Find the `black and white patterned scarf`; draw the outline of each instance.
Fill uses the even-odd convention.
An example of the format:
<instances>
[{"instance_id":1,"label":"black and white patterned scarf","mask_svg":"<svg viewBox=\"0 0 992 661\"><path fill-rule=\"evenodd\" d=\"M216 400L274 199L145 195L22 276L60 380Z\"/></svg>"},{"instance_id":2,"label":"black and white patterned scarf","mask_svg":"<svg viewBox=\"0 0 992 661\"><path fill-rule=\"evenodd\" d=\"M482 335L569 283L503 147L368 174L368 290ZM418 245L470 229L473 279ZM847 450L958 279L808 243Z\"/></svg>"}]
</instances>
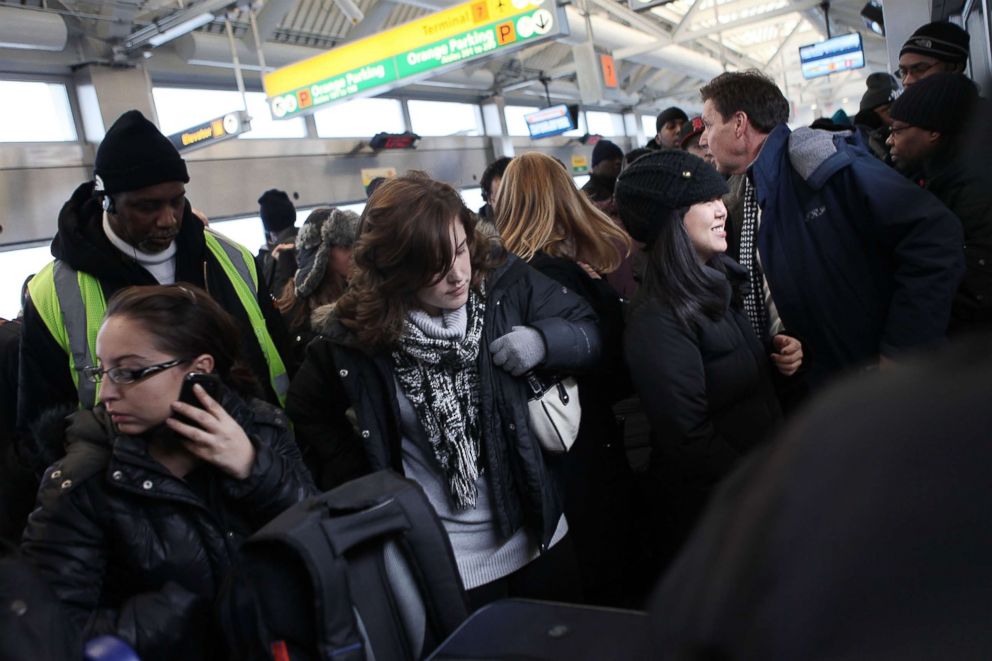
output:
<instances>
[{"instance_id":1,"label":"black and white patterned scarf","mask_svg":"<svg viewBox=\"0 0 992 661\"><path fill-rule=\"evenodd\" d=\"M749 177L745 176L745 185L743 205L743 221L740 242L740 265L747 270L750 287L743 300L745 313L758 339L763 342L768 336L768 318L763 295L763 276L757 260L756 240L758 224L758 207L755 189Z\"/></svg>"},{"instance_id":2,"label":"black and white patterned scarf","mask_svg":"<svg viewBox=\"0 0 992 661\"><path fill-rule=\"evenodd\" d=\"M408 318L397 350L392 353L396 377L403 392L412 404L448 483L449 491L459 509L469 509L476 505L480 450L479 395L480 382L477 361L486 305L480 295L471 290L466 307L467 318L464 337L449 339L432 337L420 326Z\"/></svg>"}]
</instances>

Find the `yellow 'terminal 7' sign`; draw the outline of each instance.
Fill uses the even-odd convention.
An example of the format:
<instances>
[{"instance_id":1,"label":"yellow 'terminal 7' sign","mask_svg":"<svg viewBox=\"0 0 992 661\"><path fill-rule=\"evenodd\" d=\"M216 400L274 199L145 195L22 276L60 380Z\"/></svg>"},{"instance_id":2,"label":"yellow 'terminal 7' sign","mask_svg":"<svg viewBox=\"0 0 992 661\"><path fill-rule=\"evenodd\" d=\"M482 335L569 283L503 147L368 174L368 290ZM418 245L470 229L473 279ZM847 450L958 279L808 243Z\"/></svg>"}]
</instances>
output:
<instances>
[{"instance_id":1,"label":"yellow 'terminal 7' sign","mask_svg":"<svg viewBox=\"0 0 992 661\"><path fill-rule=\"evenodd\" d=\"M410 78L492 53L506 47L521 45L562 33L563 26L553 0L472 0L282 68L264 75L263 83L274 117L280 119L311 111L320 105L353 96L371 89L410 82Z\"/></svg>"}]
</instances>

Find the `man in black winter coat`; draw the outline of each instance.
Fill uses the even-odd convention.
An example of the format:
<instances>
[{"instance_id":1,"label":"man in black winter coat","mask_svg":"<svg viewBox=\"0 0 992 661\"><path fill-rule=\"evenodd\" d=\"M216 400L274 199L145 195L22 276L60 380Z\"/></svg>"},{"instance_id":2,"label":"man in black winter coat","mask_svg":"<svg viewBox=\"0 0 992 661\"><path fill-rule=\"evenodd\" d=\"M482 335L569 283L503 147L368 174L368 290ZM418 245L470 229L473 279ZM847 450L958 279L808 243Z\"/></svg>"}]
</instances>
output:
<instances>
[{"instance_id":1,"label":"man in black winter coat","mask_svg":"<svg viewBox=\"0 0 992 661\"><path fill-rule=\"evenodd\" d=\"M139 111L128 111L108 131L96 154L95 179L79 186L60 212L57 231L51 249L56 261L41 271L29 284L30 295L25 307L19 371L18 427L24 431L43 411L62 405L76 406L86 382L77 371L95 361L92 346L102 315L102 305L114 292L127 286L187 282L203 288L238 321L243 334L243 351L269 400L275 402L286 385L280 353L286 342L284 326L263 283L249 284L255 261L247 250L210 232L192 212L183 185L189 181L185 163L174 147ZM90 391L83 406L92 407L97 396ZM73 309L81 310L73 325Z\"/></svg>"},{"instance_id":2,"label":"man in black winter coat","mask_svg":"<svg viewBox=\"0 0 992 661\"><path fill-rule=\"evenodd\" d=\"M988 187L984 170L965 157L965 140L974 109L979 104L976 85L961 73L939 73L927 77L906 90L891 106L893 125L888 141L897 167L908 174L945 204L960 220L964 229L965 279L953 300L951 332L992 328L992 190Z\"/></svg>"}]
</instances>

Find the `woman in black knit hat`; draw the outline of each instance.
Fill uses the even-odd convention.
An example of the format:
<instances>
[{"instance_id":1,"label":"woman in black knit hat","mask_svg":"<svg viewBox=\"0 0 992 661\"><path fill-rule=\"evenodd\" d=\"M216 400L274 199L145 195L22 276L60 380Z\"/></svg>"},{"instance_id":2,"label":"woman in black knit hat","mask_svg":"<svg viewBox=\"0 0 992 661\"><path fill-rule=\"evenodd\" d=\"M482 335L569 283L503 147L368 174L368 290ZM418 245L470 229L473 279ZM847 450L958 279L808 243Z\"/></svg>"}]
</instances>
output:
<instances>
[{"instance_id":1,"label":"woman in black knit hat","mask_svg":"<svg viewBox=\"0 0 992 661\"><path fill-rule=\"evenodd\" d=\"M723 253L726 249L726 210L720 197L728 191L723 178L701 159L684 151L667 150L642 157L618 177L616 196L621 217L632 237L646 244L647 263L641 286L632 304L624 339L624 353L636 389L644 403L652 428L652 454L646 480L647 499L655 529L648 532L659 571L683 542L717 482L751 449L767 439L782 417L770 377L771 361L740 308L741 289L748 285L745 270ZM798 341L790 340L789 352L802 352Z\"/></svg>"}]
</instances>

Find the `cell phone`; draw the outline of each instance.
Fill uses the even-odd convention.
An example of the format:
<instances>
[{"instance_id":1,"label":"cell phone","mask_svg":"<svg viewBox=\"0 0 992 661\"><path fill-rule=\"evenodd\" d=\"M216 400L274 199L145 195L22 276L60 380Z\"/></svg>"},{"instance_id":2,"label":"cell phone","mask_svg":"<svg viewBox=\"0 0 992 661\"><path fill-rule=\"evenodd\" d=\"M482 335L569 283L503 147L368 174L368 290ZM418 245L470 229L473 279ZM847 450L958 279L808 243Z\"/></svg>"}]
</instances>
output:
<instances>
[{"instance_id":1,"label":"cell phone","mask_svg":"<svg viewBox=\"0 0 992 661\"><path fill-rule=\"evenodd\" d=\"M184 378L178 401L203 409L203 406L193 390L194 385L200 385L211 398L220 401L221 381L218 375L210 373L192 372L187 374ZM187 424L197 426L194 421L180 414L174 414L174 417Z\"/></svg>"}]
</instances>

